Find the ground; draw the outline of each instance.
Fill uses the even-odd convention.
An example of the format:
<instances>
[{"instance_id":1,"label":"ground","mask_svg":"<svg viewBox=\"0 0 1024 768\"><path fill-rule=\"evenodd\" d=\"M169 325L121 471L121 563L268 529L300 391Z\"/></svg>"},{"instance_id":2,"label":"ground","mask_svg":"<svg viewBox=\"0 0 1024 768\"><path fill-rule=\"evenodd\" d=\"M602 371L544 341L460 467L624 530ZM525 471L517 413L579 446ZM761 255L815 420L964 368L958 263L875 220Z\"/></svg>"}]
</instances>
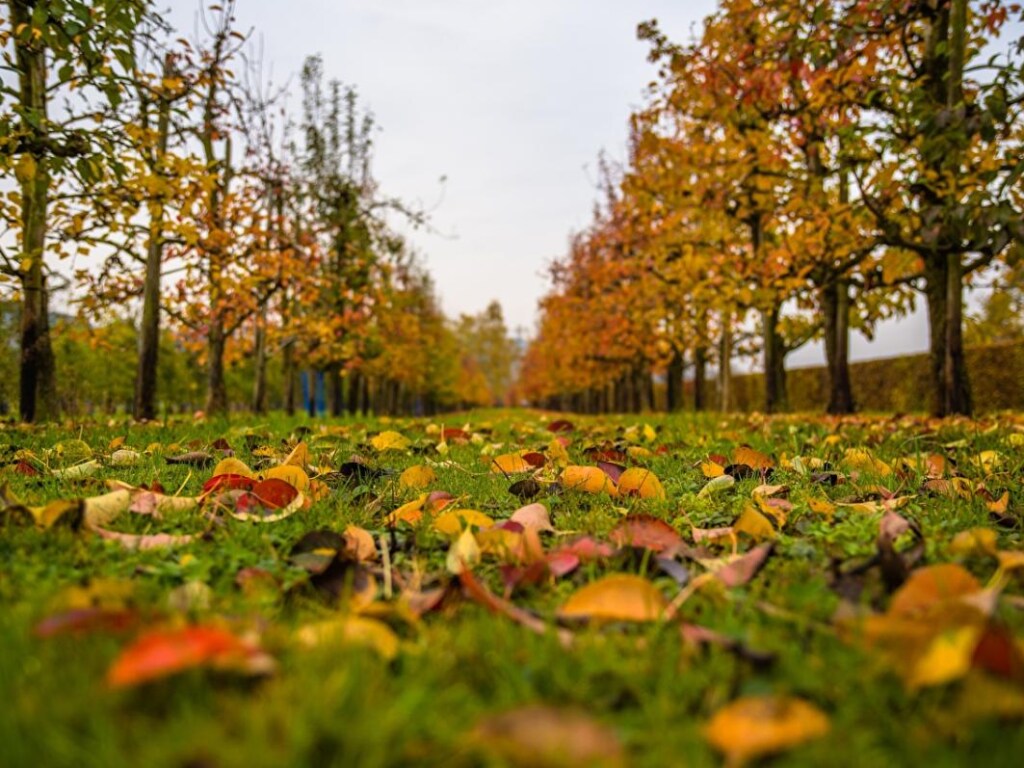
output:
<instances>
[{"instance_id":1,"label":"ground","mask_svg":"<svg viewBox=\"0 0 1024 768\"><path fill-rule=\"evenodd\" d=\"M1024 418L936 421L913 417L581 417L497 410L407 421L185 420L139 426L120 420L0 430L3 496L0 529L0 764L13 766L508 765L715 765L767 759L778 765L1012 765L1024 754L1024 567L1020 513Z\"/></svg>"}]
</instances>

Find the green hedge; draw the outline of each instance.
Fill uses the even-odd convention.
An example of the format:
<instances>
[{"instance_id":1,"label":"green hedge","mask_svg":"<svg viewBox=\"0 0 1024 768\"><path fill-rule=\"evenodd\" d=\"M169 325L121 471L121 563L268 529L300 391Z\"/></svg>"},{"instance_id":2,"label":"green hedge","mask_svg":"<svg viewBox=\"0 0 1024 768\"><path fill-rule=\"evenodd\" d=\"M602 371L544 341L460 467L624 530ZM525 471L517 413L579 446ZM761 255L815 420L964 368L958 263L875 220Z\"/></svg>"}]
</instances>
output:
<instances>
[{"instance_id":1,"label":"green hedge","mask_svg":"<svg viewBox=\"0 0 1024 768\"><path fill-rule=\"evenodd\" d=\"M919 354L855 363L851 365L851 376L855 399L859 410L897 412L928 411L932 398L928 354ZM972 392L976 412L980 413L1012 409L1024 411L1024 341L967 348L966 354ZM827 369L823 366L794 369L788 372L787 382L791 411L824 411L828 397ZM734 377L733 385L733 409L743 411L755 411L763 408L763 376L759 373Z\"/></svg>"}]
</instances>

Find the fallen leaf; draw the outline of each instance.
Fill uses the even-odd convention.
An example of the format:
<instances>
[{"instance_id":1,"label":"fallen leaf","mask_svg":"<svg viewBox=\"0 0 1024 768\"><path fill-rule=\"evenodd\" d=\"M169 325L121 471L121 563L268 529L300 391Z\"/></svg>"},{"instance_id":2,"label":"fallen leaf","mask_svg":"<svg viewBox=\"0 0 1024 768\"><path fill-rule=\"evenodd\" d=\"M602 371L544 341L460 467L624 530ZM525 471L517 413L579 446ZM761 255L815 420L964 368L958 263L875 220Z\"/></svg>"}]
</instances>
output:
<instances>
[{"instance_id":1,"label":"fallen leaf","mask_svg":"<svg viewBox=\"0 0 1024 768\"><path fill-rule=\"evenodd\" d=\"M152 630L144 634L119 654L107 673L107 683L114 687L126 687L161 679L188 669L206 667L252 674L261 674L270 671L274 662L254 644L218 627L197 625L178 629Z\"/></svg>"},{"instance_id":2,"label":"fallen leaf","mask_svg":"<svg viewBox=\"0 0 1024 768\"><path fill-rule=\"evenodd\" d=\"M547 508L543 504L535 503L520 508L513 512L510 518L513 522L517 522L525 528L530 528L539 532L552 532L554 531Z\"/></svg>"},{"instance_id":3,"label":"fallen leaf","mask_svg":"<svg viewBox=\"0 0 1024 768\"><path fill-rule=\"evenodd\" d=\"M436 474L431 467L424 465L416 465L408 468L401 473L399 480L400 487L411 489L419 489L424 488L435 482L437 478Z\"/></svg>"},{"instance_id":4,"label":"fallen leaf","mask_svg":"<svg viewBox=\"0 0 1024 768\"><path fill-rule=\"evenodd\" d=\"M394 431L383 431L370 439L370 444L377 452L394 451L405 451L410 445L410 440L403 435Z\"/></svg>"},{"instance_id":5,"label":"fallen leaf","mask_svg":"<svg viewBox=\"0 0 1024 768\"><path fill-rule=\"evenodd\" d=\"M618 546L629 546L648 549L654 552L662 552L679 548L683 543L682 538L674 528L664 521L648 515L630 515L616 526L609 534L610 540Z\"/></svg>"},{"instance_id":6,"label":"fallen leaf","mask_svg":"<svg viewBox=\"0 0 1024 768\"><path fill-rule=\"evenodd\" d=\"M645 469L633 467L624 471L618 481L618 494L627 496L636 495L643 498L665 499L666 494L658 478L651 472Z\"/></svg>"},{"instance_id":7,"label":"fallen leaf","mask_svg":"<svg viewBox=\"0 0 1024 768\"><path fill-rule=\"evenodd\" d=\"M557 766L594 766L600 768L621 768L626 765L625 753L621 743L612 731L584 713L562 707L534 705L486 717L477 724L471 735L474 746L496 764L529 768L553 768Z\"/></svg>"},{"instance_id":8,"label":"fallen leaf","mask_svg":"<svg viewBox=\"0 0 1024 768\"><path fill-rule=\"evenodd\" d=\"M581 619L605 621L628 621L643 622L659 620L667 603L661 592L646 579L632 574L612 574L582 587L571 596L557 613L560 619Z\"/></svg>"},{"instance_id":9,"label":"fallen leaf","mask_svg":"<svg viewBox=\"0 0 1024 768\"><path fill-rule=\"evenodd\" d=\"M229 457L223 459L217 463L212 473L214 477L221 475L233 475L245 477L252 477L254 473L245 463L238 459L233 457Z\"/></svg>"},{"instance_id":10,"label":"fallen leaf","mask_svg":"<svg viewBox=\"0 0 1024 768\"><path fill-rule=\"evenodd\" d=\"M471 570L473 566L479 563L481 558L481 550L470 529L466 528L452 544L449 548L446 560L446 567L449 573L458 575L467 570Z\"/></svg>"},{"instance_id":11,"label":"fallen leaf","mask_svg":"<svg viewBox=\"0 0 1024 768\"><path fill-rule=\"evenodd\" d=\"M338 648L355 645L372 649L386 660L392 660L398 655L400 644L399 638L388 625L376 619L352 614L338 618L330 619L303 626L297 630L296 635L299 642L308 647L322 647Z\"/></svg>"},{"instance_id":12,"label":"fallen leaf","mask_svg":"<svg viewBox=\"0 0 1024 768\"><path fill-rule=\"evenodd\" d=\"M568 490L579 491L594 494L606 493L611 496L616 496L616 487L613 481L598 467L580 466L568 466L561 472L560 479L564 487Z\"/></svg>"},{"instance_id":13,"label":"fallen leaf","mask_svg":"<svg viewBox=\"0 0 1024 768\"><path fill-rule=\"evenodd\" d=\"M519 454L502 454L491 459L490 466L491 472L498 474L503 473L507 475L532 471L533 467Z\"/></svg>"},{"instance_id":14,"label":"fallen leaf","mask_svg":"<svg viewBox=\"0 0 1024 768\"><path fill-rule=\"evenodd\" d=\"M814 705L795 697L769 696L765 697L745 697L736 700L717 711L706 727L705 736L714 748L725 755L731 764L739 765L760 757L784 751L826 735L830 728L828 717Z\"/></svg>"}]
</instances>

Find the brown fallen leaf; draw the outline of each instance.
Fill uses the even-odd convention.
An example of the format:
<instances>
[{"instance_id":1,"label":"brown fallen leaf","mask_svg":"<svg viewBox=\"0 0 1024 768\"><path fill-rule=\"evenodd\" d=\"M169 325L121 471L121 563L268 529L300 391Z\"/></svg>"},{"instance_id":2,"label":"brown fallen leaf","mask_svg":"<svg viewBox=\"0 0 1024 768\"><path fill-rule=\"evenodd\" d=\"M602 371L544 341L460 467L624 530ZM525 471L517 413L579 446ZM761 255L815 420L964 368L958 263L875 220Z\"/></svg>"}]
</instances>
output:
<instances>
[{"instance_id":1,"label":"brown fallen leaf","mask_svg":"<svg viewBox=\"0 0 1024 768\"><path fill-rule=\"evenodd\" d=\"M683 543L682 536L670 525L664 521L649 515L639 514L629 516L618 524L609 534L609 539L619 547L629 546L646 549L656 552L662 552L680 547Z\"/></svg>"},{"instance_id":2,"label":"brown fallen leaf","mask_svg":"<svg viewBox=\"0 0 1024 768\"><path fill-rule=\"evenodd\" d=\"M600 768L622 768L626 763L623 746L613 732L584 713L575 710L541 705L533 705L483 718L469 735L474 748L498 764L531 768L550 768L584 766L594 766Z\"/></svg>"}]
</instances>

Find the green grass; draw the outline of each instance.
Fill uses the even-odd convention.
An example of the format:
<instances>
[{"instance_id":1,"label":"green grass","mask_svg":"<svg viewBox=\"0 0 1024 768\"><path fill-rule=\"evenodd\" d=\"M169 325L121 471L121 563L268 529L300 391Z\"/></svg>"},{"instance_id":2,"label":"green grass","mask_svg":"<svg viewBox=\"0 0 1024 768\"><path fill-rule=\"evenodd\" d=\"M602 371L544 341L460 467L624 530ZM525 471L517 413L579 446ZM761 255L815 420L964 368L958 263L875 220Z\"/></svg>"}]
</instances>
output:
<instances>
[{"instance_id":1,"label":"green grass","mask_svg":"<svg viewBox=\"0 0 1024 768\"><path fill-rule=\"evenodd\" d=\"M714 712L739 696L775 693L802 697L829 714L830 735L770 758L777 765L1013 765L1024 752L1024 729L1014 720L969 717L961 701L962 681L910 693L891 667L867 650L836 638L832 618L841 598L828 584L831 562L856 563L874 555L879 515L839 510L831 521L808 510L807 497L859 501L879 485L917 495L901 512L919 522L927 545L923 563L961 562L985 583L996 569L992 557L952 555L948 544L957 531L993 525L984 501L920 493L921 476L865 478L834 487L813 485L805 475L779 468L771 482L787 484L794 506L766 567L745 587L701 590L685 604L682 617L776 654L775 664L758 665L722 648L690 649L672 623L572 627L579 635L571 650L463 599L413 625L393 621L403 648L391 662L356 644L306 649L292 640L292 629L340 611L303 584L305 573L287 559L292 545L309 530L360 525L376 535L387 534L381 518L416 493L394 489L386 478L359 488L342 488L282 522L260 524L228 518L201 541L178 549L133 552L64 525L42 531L5 516L0 528L0 760L3 766L193 766L450 765L505 764L501 755L473 747L469 734L482 717L533 702L584 710L617 734L635 766L722 764L701 731ZM547 499L556 528L605 536L622 518L620 507L664 518L688 539L690 524L707 527L732 524L760 480L749 479L712 498L696 497L705 481L698 462L744 442L774 458L816 457L839 466L845 448L866 447L883 462L935 451L949 457L972 484L1011 492L1010 516L1018 515L1024 450L1007 440L1021 421L927 423L918 420L860 419L840 424L810 417L769 421L685 416L578 418L569 454L584 465L583 447L609 440L667 449L641 461L661 479L668 498L643 502L567 493ZM275 417L260 423L80 424L51 428L0 430L1 482L28 504L104 493L108 477L138 484L158 479L168 491L196 495L211 471L164 463L169 445L205 447L224 436L242 460L255 464L262 446L282 456L299 437L308 440L316 463L337 466L355 453L389 470L438 460L436 487L465 498L460 504L503 519L519 506L503 476L487 473L479 444L451 445L447 458L436 455L426 421L332 422L324 435L318 422L291 422ZM110 689L103 681L112 662L134 636L100 631L38 639L31 631L69 588L100 578L127 580L133 585L133 605L153 623L169 619L171 591L196 580L210 587L210 604L191 613L191 622L224 618L235 626L258 627L279 668L273 675L252 679L201 668L129 689ZM81 484L11 472L18 450L60 465L53 446L79 437L100 456L115 436L137 451L158 443L137 467L109 468ZM589 564L553 584L517 590L512 600L554 623L554 611L581 585L612 572L645 572L670 600L679 589L671 579L648 567L650 558L624 552L604 564ZM445 426L470 424L496 452L544 448L551 438L533 412L486 412L444 418ZM425 527L399 530L392 559L399 573L411 573L414 561L427 573L443 580L447 538ZM190 533L211 527L194 512L158 521L127 514L110 526L122 531ZM398 429L414 440L412 452L375 454L365 441L381 429ZM242 568L265 569L282 586L269 594L245 595L234 582ZM866 573L860 603L884 610L889 598L876 572ZM1024 610L1004 600L997 616L1018 638L1024 633ZM997 528L1000 550L1022 549L1019 526ZM984 450L999 450L1003 464L987 476L974 459ZM659 429L651 444L623 433L627 426L648 423ZM497 564L486 559L476 573L500 594ZM1012 576L1003 594L1021 596L1024 579Z\"/></svg>"}]
</instances>

